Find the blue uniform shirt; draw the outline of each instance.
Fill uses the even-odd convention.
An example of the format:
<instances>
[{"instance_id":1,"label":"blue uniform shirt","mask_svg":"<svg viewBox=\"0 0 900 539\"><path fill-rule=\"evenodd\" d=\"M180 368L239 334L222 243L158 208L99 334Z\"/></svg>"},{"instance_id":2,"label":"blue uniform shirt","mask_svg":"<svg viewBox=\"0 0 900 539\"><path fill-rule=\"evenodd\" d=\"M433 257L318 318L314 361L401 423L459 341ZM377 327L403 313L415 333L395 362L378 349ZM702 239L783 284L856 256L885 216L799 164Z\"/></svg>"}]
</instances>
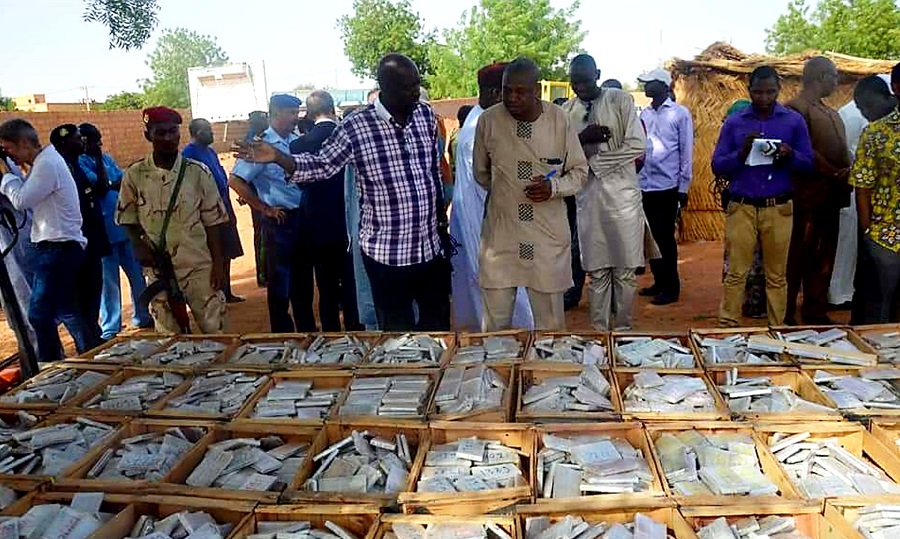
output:
<instances>
[{"instance_id":1,"label":"blue uniform shirt","mask_svg":"<svg viewBox=\"0 0 900 539\"><path fill-rule=\"evenodd\" d=\"M300 205L302 197L302 192L297 184L286 180L284 169L276 164L263 164L251 163L239 158L232 170L232 174L254 185L261 200L269 206L284 208L290 210L297 209ZM290 143L299 138L292 132L287 138L283 138L270 127L259 137L264 141L272 145L278 150L286 154L290 154Z\"/></svg>"},{"instance_id":2,"label":"blue uniform shirt","mask_svg":"<svg viewBox=\"0 0 900 539\"><path fill-rule=\"evenodd\" d=\"M122 242L128 239L124 229L115 224L115 217L119 192L110 189L99 203L108 239L111 244ZM103 153L102 157L107 179L110 184L121 182L124 174L109 154ZM79 165L92 186L98 179L96 158L83 154L79 158Z\"/></svg>"},{"instance_id":3,"label":"blue uniform shirt","mask_svg":"<svg viewBox=\"0 0 900 539\"><path fill-rule=\"evenodd\" d=\"M226 173L220 162L216 153L212 148L199 145L191 141L182 151L183 157L199 161L208 167L215 181L219 193L229 213L233 212L229 195L228 181Z\"/></svg>"}]
</instances>

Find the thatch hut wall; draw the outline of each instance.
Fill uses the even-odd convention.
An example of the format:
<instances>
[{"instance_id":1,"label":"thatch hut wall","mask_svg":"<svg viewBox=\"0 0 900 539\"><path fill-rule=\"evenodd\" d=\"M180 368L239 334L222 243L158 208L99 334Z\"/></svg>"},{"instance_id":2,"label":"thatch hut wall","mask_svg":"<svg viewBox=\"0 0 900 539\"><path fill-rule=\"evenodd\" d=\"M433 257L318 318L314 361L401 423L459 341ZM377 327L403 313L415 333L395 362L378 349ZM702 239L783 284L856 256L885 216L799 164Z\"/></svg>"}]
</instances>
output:
<instances>
[{"instance_id":1,"label":"thatch hut wall","mask_svg":"<svg viewBox=\"0 0 900 539\"><path fill-rule=\"evenodd\" d=\"M757 55L747 55L726 44L716 43L692 60L673 60L668 66L673 75L675 92L679 102L692 111L695 133L693 180L687 207L683 213L679 234L682 241L719 240L724 237L724 218L718 196L713 193L714 176L711 169L711 158L726 111L734 101L748 98L747 88L749 75L757 66L770 65L777 69L783 80L780 101L783 103L795 96L800 90L803 65L806 60L820 53L811 52L785 57L769 57ZM840 74L838 90L826 102L837 109L850 101L857 81L869 75L890 72L893 62L869 60L830 53L823 53L834 61Z\"/></svg>"}]
</instances>

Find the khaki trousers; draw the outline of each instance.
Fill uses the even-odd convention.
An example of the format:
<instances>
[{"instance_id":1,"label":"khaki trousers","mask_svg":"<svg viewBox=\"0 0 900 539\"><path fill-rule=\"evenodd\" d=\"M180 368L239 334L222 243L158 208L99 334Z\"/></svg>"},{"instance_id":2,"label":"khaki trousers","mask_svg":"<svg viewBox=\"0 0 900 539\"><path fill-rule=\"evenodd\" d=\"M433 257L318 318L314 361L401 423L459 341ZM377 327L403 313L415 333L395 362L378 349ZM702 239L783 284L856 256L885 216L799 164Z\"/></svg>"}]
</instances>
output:
<instances>
[{"instance_id":1,"label":"khaki trousers","mask_svg":"<svg viewBox=\"0 0 900 539\"><path fill-rule=\"evenodd\" d=\"M491 332L511 329L517 289L516 287L499 289L482 289L483 310L482 321L482 331ZM554 293L544 293L528 288L526 290L532 310L536 330L551 331L561 331L565 329L564 299L564 292Z\"/></svg>"},{"instance_id":2,"label":"khaki trousers","mask_svg":"<svg viewBox=\"0 0 900 539\"><path fill-rule=\"evenodd\" d=\"M786 268L793 224L793 203L789 202L777 206L760 208L749 205L731 202L727 208L725 248L729 258L729 270L723 282L724 291L719 322L721 326L734 327L739 325L747 275L753 263L754 250L758 241L762 250L763 269L765 274L768 324L772 326L782 325L785 317L787 294Z\"/></svg>"},{"instance_id":3,"label":"khaki trousers","mask_svg":"<svg viewBox=\"0 0 900 539\"><path fill-rule=\"evenodd\" d=\"M589 272L591 277L588 285L591 322L594 329L598 331L623 331L631 329L634 297L637 289L637 282L634 268L605 268Z\"/></svg>"}]
</instances>

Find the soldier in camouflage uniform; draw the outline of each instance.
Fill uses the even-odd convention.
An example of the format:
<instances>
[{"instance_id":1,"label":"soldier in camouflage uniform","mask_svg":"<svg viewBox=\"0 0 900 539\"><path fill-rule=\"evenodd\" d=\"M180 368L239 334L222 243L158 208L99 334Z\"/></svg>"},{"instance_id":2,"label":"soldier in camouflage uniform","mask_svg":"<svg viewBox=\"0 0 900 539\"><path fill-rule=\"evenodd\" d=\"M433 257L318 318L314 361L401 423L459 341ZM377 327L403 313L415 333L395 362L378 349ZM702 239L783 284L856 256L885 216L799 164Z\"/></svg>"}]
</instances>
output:
<instances>
[{"instance_id":1,"label":"soldier in camouflage uniform","mask_svg":"<svg viewBox=\"0 0 900 539\"><path fill-rule=\"evenodd\" d=\"M223 292L225 260L222 252L221 233L229 218L209 169L200 162L182 158L179 151L181 117L176 111L161 106L144 110L145 136L153 145L153 151L148 157L129 166L123 178L118 204L116 222L126 229L135 249L135 254L151 282L159 277L153 266L152 246L159 246L163 223L178 176L184 159L184 175L165 236L165 251L171 256L176 278L201 333L222 333L224 329L226 306ZM158 332L179 333L179 325L169 306L165 291L152 300L150 308Z\"/></svg>"}]
</instances>

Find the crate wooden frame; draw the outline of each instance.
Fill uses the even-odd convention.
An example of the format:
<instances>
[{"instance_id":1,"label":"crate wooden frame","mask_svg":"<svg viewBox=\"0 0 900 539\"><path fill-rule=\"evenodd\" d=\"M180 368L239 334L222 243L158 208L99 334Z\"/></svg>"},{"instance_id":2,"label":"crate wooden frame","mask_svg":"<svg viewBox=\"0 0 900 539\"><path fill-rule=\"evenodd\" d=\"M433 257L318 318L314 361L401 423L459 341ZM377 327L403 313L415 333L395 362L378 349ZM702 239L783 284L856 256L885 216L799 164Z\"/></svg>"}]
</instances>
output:
<instances>
[{"instance_id":1,"label":"crate wooden frame","mask_svg":"<svg viewBox=\"0 0 900 539\"><path fill-rule=\"evenodd\" d=\"M900 444L897 443L900 438L900 418L891 417L887 418L874 417L870 423L869 430L874 437L880 441L890 451L900 458Z\"/></svg>"},{"instance_id":2,"label":"crate wooden frame","mask_svg":"<svg viewBox=\"0 0 900 539\"><path fill-rule=\"evenodd\" d=\"M866 342L854 331L853 326L836 324L834 325L816 326L812 325L798 326L779 326L771 328L772 337L777 339L777 333L791 333L808 330L814 330L820 332L831 329L840 329L847 332L847 339L864 354L871 354L876 356L876 364L877 362L877 354L873 347ZM784 352L803 369L812 369L826 367L835 367L863 369L872 367L863 366L839 364L831 362L803 359L794 356L786 351Z\"/></svg>"},{"instance_id":3,"label":"crate wooden frame","mask_svg":"<svg viewBox=\"0 0 900 539\"><path fill-rule=\"evenodd\" d=\"M306 349L312 341L309 333L289 333L285 334L271 333L254 333L240 336L218 359L215 363L206 368L236 368L247 371L272 373L277 372L289 372L297 370L309 370L320 369L320 366L292 365L285 364L267 365L246 364L229 361L243 345L248 345L296 341L301 349ZM332 370L350 370L346 367L333 366Z\"/></svg>"},{"instance_id":4,"label":"crate wooden frame","mask_svg":"<svg viewBox=\"0 0 900 539\"><path fill-rule=\"evenodd\" d=\"M850 419L883 417L886 418L891 417L900 420L900 409L867 408L863 407L862 408L844 409L840 410L843 416ZM815 383L814 376L815 371L823 371L832 374L854 376L858 377L862 371L877 368L893 366L894 365L880 364L876 367L866 368L851 366L834 365L824 366L819 366L814 369L800 368L803 370L810 373L809 377L817 387L820 385ZM828 398L827 393L820 387L819 389L826 398Z\"/></svg>"},{"instance_id":5,"label":"crate wooden frame","mask_svg":"<svg viewBox=\"0 0 900 539\"><path fill-rule=\"evenodd\" d=\"M672 500L660 499L631 504L627 503L601 508L586 508L574 509L562 506L558 507L549 507L543 504L520 506L517 511L517 516L522 539L526 539L526 519L530 517L550 517L551 523L569 515L581 517L587 522L592 523L606 522L623 524L633 522L636 514L641 513L651 518L656 522L665 523L667 527L667 537L673 537L677 539L699 539L687 523Z\"/></svg>"},{"instance_id":6,"label":"crate wooden frame","mask_svg":"<svg viewBox=\"0 0 900 539\"><path fill-rule=\"evenodd\" d=\"M510 510L520 503L531 503L533 494L534 429L529 425L518 423L489 423L433 422L428 429L428 436L420 448L410 474L410 488L399 495L404 514L425 513L440 515L469 515L505 512ZM416 492L416 488L426 461L427 453L433 446L447 443L469 437L477 437L482 440L496 441L520 453L520 469L526 484L518 487L494 489L479 492L425 493Z\"/></svg>"},{"instance_id":7,"label":"crate wooden frame","mask_svg":"<svg viewBox=\"0 0 900 539\"><path fill-rule=\"evenodd\" d=\"M731 412L718 390L704 371L699 369L661 369L613 368L613 374L615 381L614 386L616 390L614 403L621 411L621 416L624 421L711 421L726 420L731 417ZM715 410L709 411L683 411L670 413L651 411L628 411L625 406L624 393L631 384L635 374L652 369L661 376L670 375L683 375L696 377L702 379L707 386L707 390L712 397L715 405Z\"/></svg>"},{"instance_id":8,"label":"crate wooden frame","mask_svg":"<svg viewBox=\"0 0 900 539\"><path fill-rule=\"evenodd\" d=\"M145 340L163 340L163 343L159 345L151 355L155 354L166 348L175 340L173 335L154 332L140 334L118 335L107 341L101 345L83 353L77 355L73 358L67 358L65 362L86 362L94 364L126 367L129 366L136 366L141 363L137 360L118 362L94 359L97 355L122 342Z\"/></svg>"},{"instance_id":9,"label":"crate wooden frame","mask_svg":"<svg viewBox=\"0 0 900 539\"><path fill-rule=\"evenodd\" d=\"M679 506L726 506L740 504L768 505L802 500L801 496L758 433L750 423L741 423L726 421L685 421L645 424L654 460L666 494L677 502ZM731 433L747 435L753 440L756 447L757 456L762 472L779 488L780 494L760 496L710 495L686 496L676 493L668 481L658 453L655 447L656 441L663 433L696 430L704 434L726 431Z\"/></svg>"},{"instance_id":10,"label":"crate wooden frame","mask_svg":"<svg viewBox=\"0 0 900 539\"><path fill-rule=\"evenodd\" d=\"M19 499L1 511L0 512L0 517L18 517L23 515L29 511L34 506L51 504L70 505L73 497L76 493L69 493L46 491L41 492L32 492ZM99 535L103 533L109 528L110 524L125 508L122 508L115 511L113 519L103 524L89 536L91 539L107 536ZM105 496L100 510L109 509L116 504Z\"/></svg>"},{"instance_id":11,"label":"crate wooden frame","mask_svg":"<svg viewBox=\"0 0 900 539\"><path fill-rule=\"evenodd\" d=\"M378 340L373 347L380 345L392 338L396 338L406 334L417 335L426 335L436 338L442 338L447 346L438 359L437 363L410 363L402 364L380 363L373 363L371 360L371 351L367 353L362 363L356 365L356 370L374 369L378 370L401 369L414 369L445 368L450 362L455 353L457 346L457 332L383 332Z\"/></svg>"},{"instance_id":12,"label":"crate wooden frame","mask_svg":"<svg viewBox=\"0 0 900 539\"><path fill-rule=\"evenodd\" d=\"M410 472L402 492L408 491L412 488L414 476L412 472L428 435L428 431L425 425L396 425L392 426L362 422L327 422L315 438L309 450L308 456L292 482L281 496L282 503L307 504L366 504L381 507L395 507L400 493L358 493L336 492L316 492L304 490L303 486L318 468L318 463L313 458L330 446L350 436L353 431L362 432L366 431L376 436L393 437L402 432L406 435L411 457Z\"/></svg>"},{"instance_id":13,"label":"crate wooden frame","mask_svg":"<svg viewBox=\"0 0 900 539\"><path fill-rule=\"evenodd\" d=\"M350 384L357 379L398 376L426 376L432 381L422 405L422 413L417 415L399 416L359 416L341 415L340 411L343 407L351 391L349 387L334 409L331 418L332 422L390 426L421 426L427 424L428 413L432 406L434 397L442 375L441 369L437 368L421 368L396 369L359 369L354 371Z\"/></svg>"},{"instance_id":14,"label":"crate wooden frame","mask_svg":"<svg viewBox=\"0 0 900 539\"><path fill-rule=\"evenodd\" d=\"M8 390L3 396L12 396L21 391L26 390L29 382L37 378L60 370L93 371L106 375L107 379L100 382L94 386L87 388L81 393L74 396L68 401L62 404L46 401L22 403L8 402L0 402L0 412L14 412L20 410L28 412L53 412L71 405L71 403L76 401L84 394L105 383L109 378L123 368L119 366L70 362L61 361L54 364L29 380L24 380L18 385Z\"/></svg>"},{"instance_id":15,"label":"crate wooden frame","mask_svg":"<svg viewBox=\"0 0 900 539\"><path fill-rule=\"evenodd\" d=\"M59 411L72 414L97 416L102 417L108 416L117 417L137 418L149 415L152 411L157 410L159 405L167 400L169 396L186 382L193 378L188 372L169 369L152 369L132 367L124 367L99 385L72 400L68 405L61 407ZM181 376L183 380L172 389L154 402L145 410L109 410L98 408L92 408L84 407L86 403L98 395L102 394L108 387L121 384L132 377L153 374L162 374L168 372Z\"/></svg>"},{"instance_id":16,"label":"crate wooden frame","mask_svg":"<svg viewBox=\"0 0 900 539\"><path fill-rule=\"evenodd\" d=\"M525 410L523 398L530 387L549 378L564 376L578 376L584 368L573 364L564 368L560 366L552 366L546 367L538 362L522 364L518 369L518 394L516 400L515 416L517 422L530 423L552 423L594 421L618 421L622 416L622 402L617 397L620 393L616 385L616 378L611 368L600 368L601 375L606 379L610 386L610 392L608 397L613 407L612 411L583 412L579 411L549 412L529 412Z\"/></svg>"},{"instance_id":17,"label":"crate wooden frame","mask_svg":"<svg viewBox=\"0 0 900 539\"><path fill-rule=\"evenodd\" d=\"M331 521L353 534L358 539L363 539L373 532L380 515L380 506L360 504L354 505L327 504L305 505L287 505L258 505L254 510L250 518L244 522L240 528L234 530L229 539L244 539L248 536L257 533L257 526L259 522L286 522L309 521L313 527L323 529L326 521Z\"/></svg>"},{"instance_id":18,"label":"crate wooden frame","mask_svg":"<svg viewBox=\"0 0 900 539\"><path fill-rule=\"evenodd\" d=\"M793 434L807 432L812 435L805 441L812 441L825 438L836 438L841 447L880 469L896 483L900 485L900 457L895 454L861 425L848 422L809 422L800 424L794 423L759 423L755 427L763 444L768 448L768 437L775 433ZM865 496L857 495L853 496L829 496L823 499L835 500L839 503L864 501L872 503L900 503L900 495ZM809 499L804 497L799 487L795 487L798 493L804 499ZM790 477L785 470L785 476L791 481Z\"/></svg>"},{"instance_id":19,"label":"crate wooden frame","mask_svg":"<svg viewBox=\"0 0 900 539\"><path fill-rule=\"evenodd\" d=\"M108 449L117 449L121 447L121 441L135 436L152 432L163 432L170 428L177 427L199 427L207 430L203 437L194 444L192 448L201 442L218 424L213 422L198 422L194 420L166 420L138 419L124 423L111 438L104 440L100 451L89 454L79 460L69 472L54 483L54 488L65 491L114 493L127 494L137 491L151 494L163 490L158 486L169 481L172 473L171 469L158 483L146 480L136 480L126 481L97 478L87 478L87 473ZM182 457L186 457L190 450Z\"/></svg>"},{"instance_id":20,"label":"crate wooden frame","mask_svg":"<svg viewBox=\"0 0 900 539\"><path fill-rule=\"evenodd\" d=\"M691 347L698 362L707 370L730 368L755 367L795 367L799 364L785 353L779 353L780 361L770 364L724 363L707 364L703 354L703 348L699 345L703 338L723 338L734 335L759 336L774 337L768 327L743 327L736 328L691 329L689 332Z\"/></svg>"},{"instance_id":21,"label":"crate wooden frame","mask_svg":"<svg viewBox=\"0 0 900 539\"><path fill-rule=\"evenodd\" d=\"M325 370L315 372L303 371L279 371L271 374L263 385L262 390L256 393L253 398L231 422L237 425L244 424L259 425L264 424L307 427L323 425L326 419L330 419L344 399L352 377L351 372L346 370L325 371ZM282 380L307 380L312 382L312 389L341 389L340 393L330 407L324 419L276 418L261 418L253 417L257 404L265 398L277 382Z\"/></svg>"},{"instance_id":22,"label":"crate wooden frame","mask_svg":"<svg viewBox=\"0 0 900 539\"><path fill-rule=\"evenodd\" d=\"M185 381L157 403L144 417L159 419L195 419L203 421L230 421L245 412L250 403L255 402L270 376L264 372L252 371L230 368L219 368L196 373L195 375L186 377ZM196 411L172 409L168 408L169 403L174 399L186 394L195 379L206 376L212 372L218 372L243 373L264 378L262 383L247 397L239 409L234 414L214 413L204 413Z\"/></svg>"},{"instance_id":23,"label":"crate wooden frame","mask_svg":"<svg viewBox=\"0 0 900 539\"><path fill-rule=\"evenodd\" d=\"M708 369L707 373L725 403L729 406L729 401L726 395L719 390L720 383L724 383L726 377L730 371L736 368L740 377L769 377L775 385L790 387L797 396L811 402L832 408L834 413L803 411L777 412L732 412L732 416L741 419L751 421L840 421L843 417L833 400L825 395L806 372L795 368L761 367L738 367L719 369Z\"/></svg>"},{"instance_id":24,"label":"crate wooden frame","mask_svg":"<svg viewBox=\"0 0 900 539\"><path fill-rule=\"evenodd\" d=\"M517 365L523 363L529 352L533 339L533 332L525 330L506 330L495 332L482 332L470 333L462 332L457 334L457 344L454 354L447 363L446 365L457 365L453 363L453 358L460 348L480 344L486 337L513 337L522 344L522 349L521 354L514 359L510 359L498 361L485 361L485 365ZM459 365L468 365L472 363L464 364L460 363Z\"/></svg>"},{"instance_id":25,"label":"crate wooden frame","mask_svg":"<svg viewBox=\"0 0 900 539\"><path fill-rule=\"evenodd\" d=\"M280 426L270 425L224 425L215 427L178 462L168 476L169 481L158 485L159 493L167 495L192 496L215 499L238 500L247 502L272 504L278 502L283 490L257 491L233 490L216 487L194 487L187 485L185 481L206 455L209 445L229 439L240 438L263 438L271 436L279 436L287 443L310 443L309 453L312 453L312 446L320 430L313 427Z\"/></svg>"},{"instance_id":26,"label":"crate wooden frame","mask_svg":"<svg viewBox=\"0 0 900 539\"><path fill-rule=\"evenodd\" d=\"M678 332L651 331L647 332L635 331L627 331L625 332L612 332L609 339L610 353L611 355L610 360L613 370L641 369L646 370L702 370L702 363L696 355L691 345L691 339L688 331ZM677 338L682 346L689 350L689 352L694 358L694 365L689 369L663 369L651 367L635 367L623 364L619 360L616 351L616 344L619 339L628 338L642 338L647 337L668 340L673 338Z\"/></svg>"},{"instance_id":27,"label":"crate wooden frame","mask_svg":"<svg viewBox=\"0 0 900 539\"><path fill-rule=\"evenodd\" d=\"M844 501L829 500L824 503L824 518L834 527L838 534L836 537L842 539L866 539L861 532L857 530L854 524L859 514L859 509L872 504L865 502L860 502L856 503Z\"/></svg>"},{"instance_id":28,"label":"crate wooden frame","mask_svg":"<svg viewBox=\"0 0 900 539\"><path fill-rule=\"evenodd\" d=\"M549 368L558 368L583 367L583 364L552 361L541 359L537 359L537 353L534 346L537 341L548 338L557 339L568 337L577 337L601 342L605 348L606 352L607 360L606 364L596 364L599 369L611 369L613 365L612 350L612 342L610 332L591 331L557 332L539 331L534 333L528 352L524 360L524 366L530 366L534 365Z\"/></svg>"},{"instance_id":29,"label":"crate wooden frame","mask_svg":"<svg viewBox=\"0 0 900 539\"><path fill-rule=\"evenodd\" d=\"M520 539L515 515L462 515L400 514L383 514L373 528L372 533L365 539L384 539L386 532L390 531L393 524L406 524L427 526L435 524L448 523L459 523L487 525L492 524L497 525L514 539Z\"/></svg>"},{"instance_id":30,"label":"crate wooden frame","mask_svg":"<svg viewBox=\"0 0 900 539\"><path fill-rule=\"evenodd\" d=\"M552 512L605 509L646 504L653 505L665 500L667 495L662 483L662 479L650 446L650 440L642 424L635 422L630 423L593 423L589 424L555 423L538 425L535 429L535 457L533 461L534 505L543 507ZM625 439L634 447L641 451L652 476L650 490L646 492L609 494L589 494L574 498L544 498L538 487L537 455L543 447L542 434L552 434L556 436L566 437L588 435L605 435L611 438Z\"/></svg>"},{"instance_id":31,"label":"crate wooden frame","mask_svg":"<svg viewBox=\"0 0 900 539\"><path fill-rule=\"evenodd\" d=\"M150 369L163 369L175 372L201 373L211 370L218 370L217 365L234 344L241 338L239 334L217 334L185 335L175 335L164 347L157 350L156 354L164 352L176 344L182 342L214 341L225 345L225 349L217 354L209 363L198 365L191 365L153 364L146 363L146 359L137 364L136 367Z\"/></svg>"},{"instance_id":32,"label":"crate wooden frame","mask_svg":"<svg viewBox=\"0 0 900 539\"><path fill-rule=\"evenodd\" d=\"M716 506L682 507L681 512L690 528L696 531L702 526L710 523L720 517L726 517L730 523L737 519L749 517L784 516L794 517L798 532L806 535L811 539L845 539L845 536L841 534L831 522L822 515L822 503L795 503L787 502L778 504L769 504L762 506L743 504L728 506Z\"/></svg>"},{"instance_id":33,"label":"crate wooden frame","mask_svg":"<svg viewBox=\"0 0 900 539\"><path fill-rule=\"evenodd\" d=\"M484 364L485 368L495 371L507 384L507 388L502 397L500 407L486 408L458 414L439 413L437 401L432 397L428 410L428 419L432 421L454 421L495 423L512 422L514 417L519 385L520 365L492 365ZM457 365L454 367L476 368L479 364ZM442 368L441 378L438 382L438 387L446 372L447 367ZM434 393L435 397L438 391L436 386Z\"/></svg>"},{"instance_id":34,"label":"crate wooden frame","mask_svg":"<svg viewBox=\"0 0 900 539\"><path fill-rule=\"evenodd\" d=\"M896 332L900 333L900 323L889 323L885 324L877 324L852 326L853 331L871 348L874 353L878 354L878 349L867 341L864 336L865 333L878 331L883 332ZM878 366L896 366L897 364L886 362L882 362L879 355Z\"/></svg>"},{"instance_id":35,"label":"crate wooden frame","mask_svg":"<svg viewBox=\"0 0 900 539\"><path fill-rule=\"evenodd\" d=\"M303 365L292 365L287 367L287 370L349 370L356 371L367 362L371 349L382 340L384 333L379 331L363 331L359 332L328 332L308 333L308 342L304 343L304 349L308 349L311 344L320 336L324 337L327 340L332 340L348 336L352 336L369 344L369 348L359 362L351 364L325 364ZM257 338L261 334L257 334L252 337ZM277 334L266 334L269 335L279 335ZM251 338L249 335L245 338Z\"/></svg>"}]
</instances>

